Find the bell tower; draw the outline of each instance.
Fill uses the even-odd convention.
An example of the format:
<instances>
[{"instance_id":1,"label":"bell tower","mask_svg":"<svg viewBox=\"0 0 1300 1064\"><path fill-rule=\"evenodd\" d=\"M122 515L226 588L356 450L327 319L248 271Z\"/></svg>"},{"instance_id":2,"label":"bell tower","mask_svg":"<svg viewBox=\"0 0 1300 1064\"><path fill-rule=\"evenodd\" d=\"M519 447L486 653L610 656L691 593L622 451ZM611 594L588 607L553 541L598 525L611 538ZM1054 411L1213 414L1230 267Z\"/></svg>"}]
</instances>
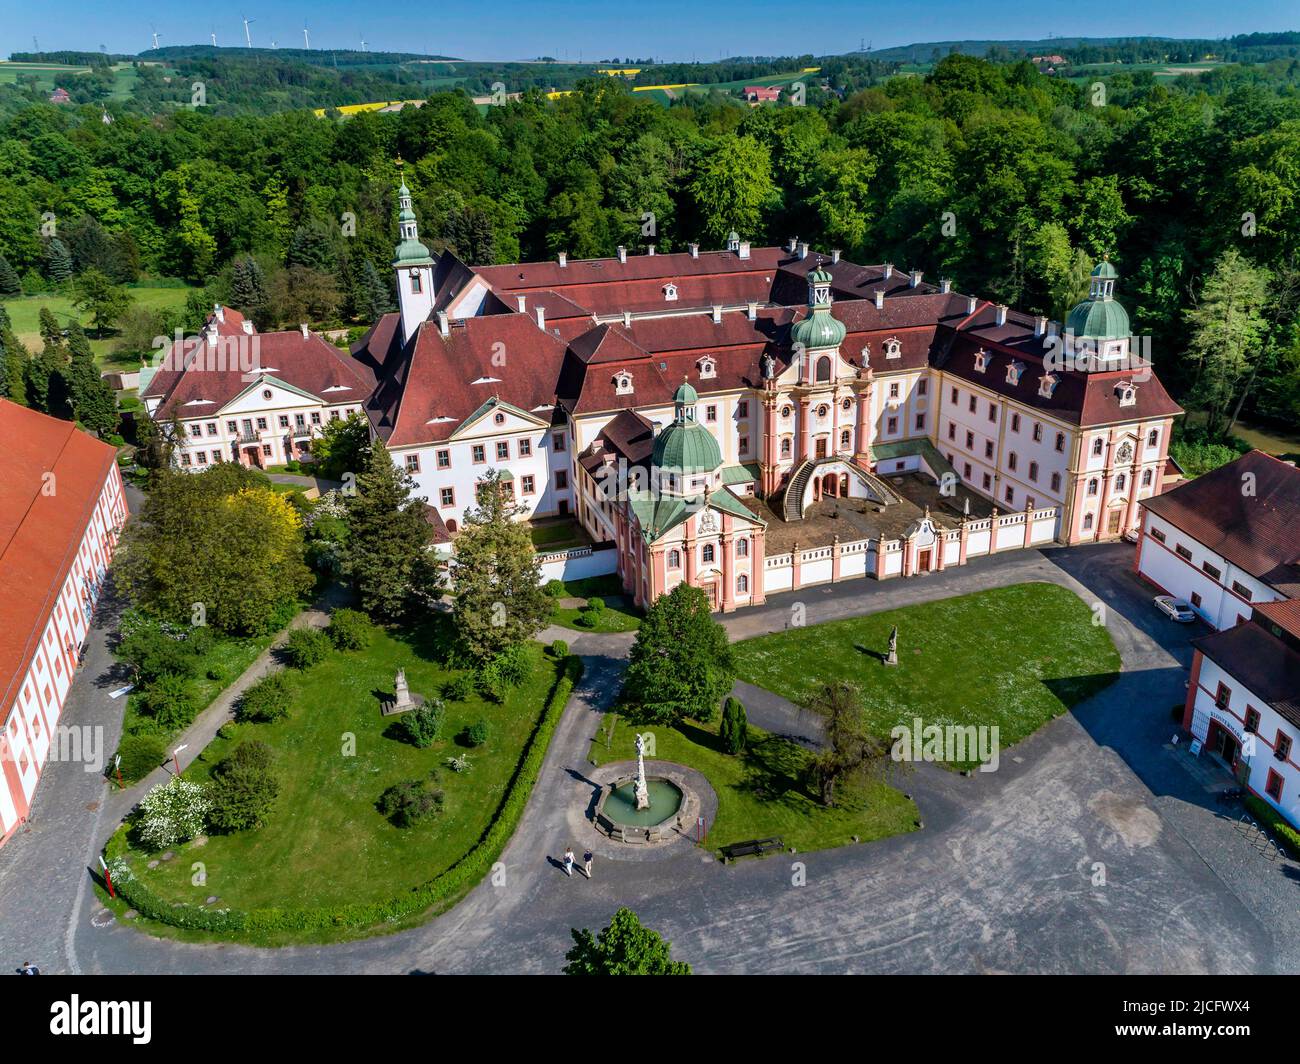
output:
<instances>
[{"instance_id":1,"label":"bell tower","mask_svg":"<svg viewBox=\"0 0 1300 1064\"><path fill-rule=\"evenodd\" d=\"M435 263L428 248L419 241L417 224L410 192L403 180L398 190L400 240L392 263L396 276L403 344L409 342L422 322L428 319L433 310L434 300L433 270Z\"/></svg>"}]
</instances>

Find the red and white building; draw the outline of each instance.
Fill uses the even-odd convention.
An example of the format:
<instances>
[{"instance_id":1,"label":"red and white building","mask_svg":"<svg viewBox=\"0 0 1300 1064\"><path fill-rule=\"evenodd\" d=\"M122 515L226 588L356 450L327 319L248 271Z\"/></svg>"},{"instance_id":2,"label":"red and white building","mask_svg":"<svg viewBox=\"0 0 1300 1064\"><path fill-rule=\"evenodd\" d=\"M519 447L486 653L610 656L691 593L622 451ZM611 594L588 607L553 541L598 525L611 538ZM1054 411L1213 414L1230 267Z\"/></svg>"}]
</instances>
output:
<instances>
[{"instance_id":1,"label":"red and white building","mask_svg":"<svg viewBox=\"0 0 1300 1064\"><path fill-rule=\"evenodd\" d=\"M1187 600L1198 614L1216 630L1250 621L1255 606L1300 596L1300 469L1257 450L1155 498L1142 500L1143 516L1136 560L1137 573L1163 591Z\"/></svg>"},{"instance_id":2,"label":"red and white building","mask_svg":"<svg viewBox=\"0 0 1300 1064\"><path fill-rule=\"evenodd\" d=\"M296 330L262 334L237 310L217 305L199 336L176 341L156 369L142 371L140 396L149 415L159 422L179 422L174 461L185 470L198 471L224 460L262 468L311 457L311 443L328 421L360 414L377 381L373 370L304 326Z\"/></svg>"},{"instance_id":3,"label":"red and white building","mask_svg":"<svg viewBox=\"0 0 1300 1064\"><path fill-rule=\"evenodd\" d=\"M0 399L0 614L0 843L9 837L27 817L41 771L55 742L63 707L91 621L92 612L128 512L114 448L59 420Z\"/></svg>"}]
</instances>

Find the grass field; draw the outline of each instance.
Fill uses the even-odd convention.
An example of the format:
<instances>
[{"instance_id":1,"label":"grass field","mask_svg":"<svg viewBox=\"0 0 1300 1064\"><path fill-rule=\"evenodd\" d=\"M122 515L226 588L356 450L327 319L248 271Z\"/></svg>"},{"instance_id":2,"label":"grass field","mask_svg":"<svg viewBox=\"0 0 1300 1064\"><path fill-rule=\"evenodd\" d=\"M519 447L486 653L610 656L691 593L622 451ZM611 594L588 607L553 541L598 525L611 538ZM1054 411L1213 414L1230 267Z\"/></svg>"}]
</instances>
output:
<instances>
[{"instance_id":1,"label":"grass field","mask_svg":"<svg viewBox=\"0 0 1300 1064\"><path fill-rule=\"evenodd\" d=\"M841 792L841 805L828 809L813 798L800 779L810 754L797 744L750 727L748 748L736 757L723 752L718 743L716 725L683 724L677 728L653 728L655 758L688 765L705 775L719 797L716 821L708 827L707 846L713 850L739 841L777 836L800 852L848 845L856 834L863 842L914 830L918 814L914 803L883 779L872 780L853 792ZM635 758L635 734L642 730L619 718L607 745L604 730L593 740L589 757L597 764Z\"/></svg>"},{"instance_id":2,"label":"grass field","mask_svg":"<svg viewBox=\"0 0 1300 1064\"><path fill-rule=\"evenodd\" d=\"M553 623L581 632L596 632L601 633L635 631L640 625L640 616L629 597L624 593L619 577L611 575L565 582L565 597L589 600L594 597L600 597L607 607L596 616L596 623L590 627L578 623L578 616L583 615L580 607L566 607L557 605L552 618Z\"/></svg>"},{"instance_id":3,"label":"grass field","mask_svg":"<svg viewBox=\"0 0 1300 1064\"><path fill-rule=\"evenodd\" d=\"M872 732L887 737L894 726L921 717L926 725L998 725L1003 750L1033 733L1043 724L1113 682L1121 668L1120 658L1104 626L1095 625L1092 610L1071 591L1051 583L1027 583L856 618L790 630L734 644L738 676L801 705L808 705L823 684L843 680L859 685ZM893 625L898 626L898 667L885 667L881 661Z\"/></svg>"},{"instance_id":4,"label":"grass field","mask_svg":"<svg viewBox=\"0 0 1300 1064\"><path fill-rule=\"evenodd\" d=\"M61 326L66 327L71 320L78 319L87 327L90 316L77 311L69 297L57 293L5 298L3 303L11 318L14 330L20 341L33 353L39 351L42 345L39 329L39 315L41 308L48 307L55 315ZM190 289L186 287L163 287L143 285L127 287L135 307L142 307L152 310L183 310ZM117 339L112 334L102 339L91 338L91 347L103 368L136 368L135 359L115 360L111 355Z\"/></svg>"},{"instance_id":5,"label":"grass field","mask_svg":"<svg viewBox=\"0 0 1300 1064\"><path fill-rule=\"evenodd\" d=\"M149 884L165 896L202 903L204 896L217 895L223 905L239 908L274 906L328 906L384 900L425 882L451 866L477 842L492 821L556 680L558 664L533 647L534 670L528 681L498 706L473 695L465 702L449 703L442 739L422 750L393 737L394 719L381 717L379 694L391 692L395 669L405 667L412 691L433 698L454 674L432 660L430 634L396 635L379 632L366 650L336 653L304 673L289 671L294 697L289 717L271 724L236 724L233 739L216 739L184 775L197 782L206 782L214 765L242 739L259 739L272 747L281 792L263 827L184 846L176 859L147 870L148 854L137 854L132 862ZM427 777L434 770L445 793L444 812L417 826L399 830L380 814L375 805L385 788L400 781ZM491 734L486 744L468 751L456 742L461 730L480 718L488 720ZM457 774L446 766L448 756L467 752L473 768ZM197 887L191 884L191 864L198 859L206 868L206 884ZM349 736L354 737L354 753L348 753Z\"/></svg>"}]
</instances>

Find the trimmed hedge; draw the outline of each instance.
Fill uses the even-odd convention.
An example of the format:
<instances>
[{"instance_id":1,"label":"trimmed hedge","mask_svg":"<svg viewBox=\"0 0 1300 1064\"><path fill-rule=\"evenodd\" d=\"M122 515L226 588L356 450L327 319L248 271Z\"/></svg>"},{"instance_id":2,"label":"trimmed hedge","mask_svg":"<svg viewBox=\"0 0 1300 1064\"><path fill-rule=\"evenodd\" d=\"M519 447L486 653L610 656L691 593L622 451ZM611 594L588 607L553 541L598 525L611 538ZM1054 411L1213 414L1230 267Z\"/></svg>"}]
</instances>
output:
<instances>
[{"instance_id":1,"label":"trimmed hedge","mask_svg":"<svg viewBox=\"0 0 1300 1064\"><path fill-rule=\"evenodd\" d=\"M1267 832L1274 836L1291 857L1300 859L1300 832L1289 823L1280 812L1267 802L1253 794L1247 794L1244 799L1244 804L1247 810Z\"/></svg>"},{"instance_id":2,"label":"trimmed hedge","mask_svg":"<svg viewBox=\"0 0 1300 1064\"><path fill-rule=\"evenodd\" d=\"M582 674L582 663L576 656L563 661L540 718L493 821L477 844L454 865L427 883L386 901L319 908L206 909L189 903L168 901L134 875L126 858L128 825L122 824L104 848L117 894L142 916L179 928L219 933L308 932L347 928L364 928L409 918L474 885L491 867L510 840L522 816L570 692Z\"/></svg>"}]
</instances>

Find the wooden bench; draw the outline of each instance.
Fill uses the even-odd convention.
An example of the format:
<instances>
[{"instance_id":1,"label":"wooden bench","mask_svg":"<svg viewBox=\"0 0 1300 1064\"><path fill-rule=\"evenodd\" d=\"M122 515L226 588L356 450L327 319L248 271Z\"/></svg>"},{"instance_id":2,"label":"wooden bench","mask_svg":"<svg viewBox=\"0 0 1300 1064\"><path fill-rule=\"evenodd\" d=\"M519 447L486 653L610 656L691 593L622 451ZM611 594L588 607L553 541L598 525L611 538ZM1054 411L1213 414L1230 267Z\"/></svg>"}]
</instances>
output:
<instances>
[{"instance_id":1,"label":"wooden bench","mask_svg":"<svg viewBox=\"0 0 1300 1064\"><path fill-rule=\"evenodd\" d=\"M783 850L785 845L780 837L770 837L772 838L749 840L729 845L722 848L723 855L728 859L735 859L742 856L755 855L762 856Z\"/></svg>"}]
</instances>

